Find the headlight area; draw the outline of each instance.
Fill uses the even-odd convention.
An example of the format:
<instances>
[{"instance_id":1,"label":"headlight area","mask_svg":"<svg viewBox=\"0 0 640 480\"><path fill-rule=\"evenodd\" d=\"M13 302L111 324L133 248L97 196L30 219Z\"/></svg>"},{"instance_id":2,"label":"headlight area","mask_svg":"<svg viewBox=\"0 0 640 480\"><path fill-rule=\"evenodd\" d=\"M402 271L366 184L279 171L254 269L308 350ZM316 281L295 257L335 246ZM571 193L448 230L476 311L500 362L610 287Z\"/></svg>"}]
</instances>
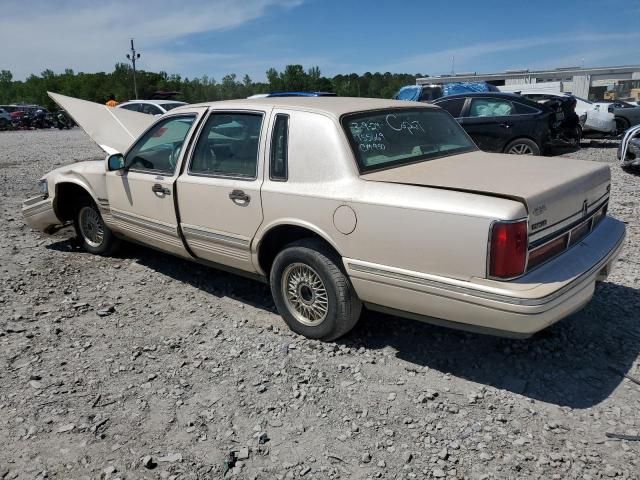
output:
<instances>
[{"instance_id":1,"label":"headlight area","mask_svg":"<svg viewBox=\"0 0 640 480\"><path fill-rule=\"evenodd\" d=\"M46 178L44 178L39 180L37 185L39 193L41 194L43 199L44 199L48 198L49 194L48 189L48 182Z\"/></svg>"}]
</instances>

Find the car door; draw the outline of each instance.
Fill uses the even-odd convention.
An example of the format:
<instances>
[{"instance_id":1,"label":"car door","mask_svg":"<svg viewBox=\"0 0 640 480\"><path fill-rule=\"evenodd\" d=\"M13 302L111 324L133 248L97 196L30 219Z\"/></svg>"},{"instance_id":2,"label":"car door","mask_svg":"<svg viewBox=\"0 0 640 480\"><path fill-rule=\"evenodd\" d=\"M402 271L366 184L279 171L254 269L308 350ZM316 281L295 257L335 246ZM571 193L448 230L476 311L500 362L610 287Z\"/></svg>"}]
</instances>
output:
<instances>
[{"instance_id":1,"label":"car door","mask_svg":"<svg viewBox=\"0 0 640 480\"><path fill-rule=\"evenodd\" d=\"M190 250L199 258L245 271L255 272L251 257L251 241L263 218L260 191L263 179L263 161L267 111L222 111L212 110L204 123L194 147L187 167L177 181L178 201L180 216L180 226Z\"/></svg>"},{"instance_id":2,"label":"car door","mask_svg":"<svg viewBox=\"0 0 640 480\"><path fill-rule=\"evenodd\" d=\"M515 106L510 100L491 97L472 97L461 122L464 128L474 140L481 150L495 152L502 152L507 144L513 139L522 136L526 136L526 123L530 116L517 114Z\"/></svg>"},{"instance_id":3,"label":"car door","mask_svg":"<svg viewBox=\"0 0 640 480\"><path fill-rule=\"evenodd\" d=\"M184 153L183 145L188 143L199 115L203 113L205 109L199 112L172 115L157 122L134 143L125 156L125 169L107 172L106 177L107 190L110 210L113 222L113 229L129 238L175 254L189 256L178 233L177 220L174 202L174 186L177 176L179 164Z\"/></svg>"}]
</instances>

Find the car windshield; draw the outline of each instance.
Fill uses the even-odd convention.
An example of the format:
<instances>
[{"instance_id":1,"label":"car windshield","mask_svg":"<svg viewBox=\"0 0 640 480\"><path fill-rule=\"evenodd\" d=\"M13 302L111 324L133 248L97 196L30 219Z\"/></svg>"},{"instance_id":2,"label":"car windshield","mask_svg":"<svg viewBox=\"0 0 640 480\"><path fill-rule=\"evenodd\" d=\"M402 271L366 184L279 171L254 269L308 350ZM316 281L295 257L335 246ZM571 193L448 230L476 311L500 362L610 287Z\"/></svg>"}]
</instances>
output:
<instances>
[{"instance_id":1,"label":"car windshield","mask_svg":"<svg viewBox=\"0 0 640 480\"><path fill-rule=\"evenodd\" d=\"M434 108L392 109L347 115L342 118L342 124L350 142L361 172L366 172L394 167L472 151L477 149L472 140L454 119L447 112Z\"/></svg>"},{"instance_id":2,"label":"car windshield","mask_svg":"<svg viewBox=\"0 0 640 480\"><path fill-rule=\"evenodd\" d=\"M168 103L162 104L162 107L167 111L168 111L181 106L183 106L186 104L177 102L175 103Z\"/></svg>"}]
</instances>

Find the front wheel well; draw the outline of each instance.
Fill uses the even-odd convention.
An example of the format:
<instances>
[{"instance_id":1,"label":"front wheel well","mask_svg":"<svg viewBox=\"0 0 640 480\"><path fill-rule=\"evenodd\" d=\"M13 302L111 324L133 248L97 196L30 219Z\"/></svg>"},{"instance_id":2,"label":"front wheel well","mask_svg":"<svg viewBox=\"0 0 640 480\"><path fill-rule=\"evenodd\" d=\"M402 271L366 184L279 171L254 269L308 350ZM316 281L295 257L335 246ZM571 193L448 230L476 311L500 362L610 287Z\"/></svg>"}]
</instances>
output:
<instances>
[{"instance_id":1,"label":"front wheel well","mask_svg":"<svg viewBox=\"0 0 640 480\"><path fill-rule=\"evenodd\" d=\"M307 228L294 225L280 225L269 230L264 236L260 242L258 248L258 263L263 272L268 276L274 261L279 252L289 244L296 241L307 238L319 240L339 256L339 254L333 246L326 240L315 232Z\"/></svg>"},{"instance_id":2,"label":"front wheel well","mask_svg":"<svg viewBox=\"0 0 640 480\"><path fill-rule=\"evenodd\" d=\"M57 217L62 221L69 221L73 220L76 213L80 206L86 204L87 201L92 201L92 197L86 189L74 183L70 183L61 183L56 185L56 190L54 203L53 207Z\"/></svg>"}]
</instances>

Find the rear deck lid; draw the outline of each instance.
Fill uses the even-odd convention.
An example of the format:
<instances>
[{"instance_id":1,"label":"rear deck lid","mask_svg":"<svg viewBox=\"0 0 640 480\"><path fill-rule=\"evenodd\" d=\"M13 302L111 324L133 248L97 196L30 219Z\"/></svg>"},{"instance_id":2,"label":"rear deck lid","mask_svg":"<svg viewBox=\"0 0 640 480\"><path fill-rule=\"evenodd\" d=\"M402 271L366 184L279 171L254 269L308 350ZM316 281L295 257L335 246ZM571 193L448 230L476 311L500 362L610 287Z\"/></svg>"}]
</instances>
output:
<instances>
[{"instance_id":1,"label":"rear deck lid","mask_svg":"<svg viewBox=\"0 0 640 480\"><path fill-rule=\"evenodd\" d=\"M518 200L525 205L529 213L530 240L545 237L588 214L608 198L610 186L610 170L608 165L594 162L576 160L560 157L542 157L493 154L478 151L368 173L361 176L364 180L451 189Z\"/></svg>"}]
</instances>

